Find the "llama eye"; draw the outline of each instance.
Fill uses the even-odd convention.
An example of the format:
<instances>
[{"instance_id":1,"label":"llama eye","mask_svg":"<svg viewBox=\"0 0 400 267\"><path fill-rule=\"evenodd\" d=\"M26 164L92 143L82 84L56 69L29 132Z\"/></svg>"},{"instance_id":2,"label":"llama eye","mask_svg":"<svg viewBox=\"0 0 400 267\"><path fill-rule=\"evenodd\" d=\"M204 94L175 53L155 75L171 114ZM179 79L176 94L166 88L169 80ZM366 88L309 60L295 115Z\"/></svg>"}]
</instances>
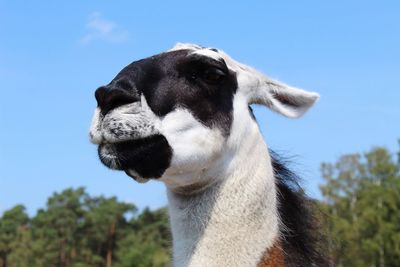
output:
<instances>
[{"instance_id":1,"label":"llama eye","mask_svg":"<svg viewBox=\"0 0 400 267\"><path fill-rule=\"evenodd\" d=\"M209 83L218 83L222 81L225 78L226 74L221 70L217 68L210 68L205 71L203 75L204 80Z\"/></svg>"},{"instance_id":2,"label":"llama eye","mask_svg":"<svg viewBox=\"0 0 400 267\"><path fill-rule=\"evenodd\" d=\"M194 80L198 79L197 78L197 74L196 73L192 73L189 75L189 79Z\"/></svg>"}]
</instances>

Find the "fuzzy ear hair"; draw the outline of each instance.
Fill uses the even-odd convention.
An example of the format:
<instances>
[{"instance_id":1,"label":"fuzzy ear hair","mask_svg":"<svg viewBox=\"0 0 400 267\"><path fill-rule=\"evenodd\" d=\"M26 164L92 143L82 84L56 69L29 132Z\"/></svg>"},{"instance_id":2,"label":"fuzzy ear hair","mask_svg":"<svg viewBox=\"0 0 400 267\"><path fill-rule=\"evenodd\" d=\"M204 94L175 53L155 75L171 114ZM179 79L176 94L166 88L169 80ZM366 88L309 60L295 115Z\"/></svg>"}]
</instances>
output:
<instances>
[{"instance_id":1,"label":"fuzzy ear hair","mask_svg":"<svg viewBox=\"0 0 400 267\"><path fill-rule=\"evenodd\" d=\"M251 92L251 96L249 100L249 104L262 104L283 115L292 118L297 118L302 116L319 98L319 94L314 92L308 92L304 90L292 87L289 86L283 83L266 78L260 81L258 88L257 88Z\"/></svg>"}]
</instances>

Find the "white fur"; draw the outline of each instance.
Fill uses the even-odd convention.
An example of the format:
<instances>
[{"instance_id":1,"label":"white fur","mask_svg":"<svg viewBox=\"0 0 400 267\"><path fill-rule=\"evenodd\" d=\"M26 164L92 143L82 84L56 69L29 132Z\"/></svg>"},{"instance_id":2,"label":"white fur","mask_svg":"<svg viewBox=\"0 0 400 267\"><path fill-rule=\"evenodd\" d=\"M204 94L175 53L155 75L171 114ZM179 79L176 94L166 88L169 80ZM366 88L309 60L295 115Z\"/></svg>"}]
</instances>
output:
<instances>
[{"instance_id":1,"label":"white fur","mask_svg":"<svg viewBox=\"0 0 400 267\"><path fill-rule=\"evenodd\" d=\"M221 55L217 52L209 49L199 49L201 50L196 50L191 53L192 54L202 55L207 57L212 58L217 61L222 59Z\"/></svg>"},{"instance_id":2,"label":"white fur","mask_svg":"<svg viewBox=\"0 0 400 267\"><path fill-rule=\"evenodd\" d=\"M207 185L201 191L188 196L170 188L168 190L169 206L172 230L174 238L174 266L256 266L267 247L271 246L278 236L278 218L275 187L271 164L268 151L256 124L249 115L245 98L239 94L235 96L234 107L234 121L232 127L232 133L224 145L224 155L213 163L202 175L213 178L212 185Z\"/></svg>"},{"instance_id":3,"label":"white fur","mask_svg":"<svg viewBox=\"0 0 400 267\"><path fill-rule=\"evenodd\" d=\"M202 47L198 45L194 44L186 43L177 43L174 47L168 50L169 52L174 51L188 49L196 51L197 50L202 49Z\"/></svg>"},{"instance_id":4,"label":"white fur","mask_svg":"<svg viewBox=\"0 0 400 267\"><path fill-rule=\"evenodd\" d=\"M99 108L96 108L92 123L90 130L90 139L92 143L99 144L103 142L112 143L127 141L134 139L143 138L159 133L157 129L160 119L151 111L143 95L140 102L124 105L112 110L104 116L100 113Z\"/></svg>"},{"instance_id":5,"label":"white fur","mask_svg":"<svg viewBox=\"0 0 400 267\"><path fill-rule=\"evenodd\" d=\"M193 117L191 113L184 109L178 109L168 114L162 121L160 132L165 136L173 150L173 155L171 165L166 171L162 179L169 187L179 187L189 185L198 182L205 182L204 170L209 169L213 162L221 157L224 144L224 139L219 129L211 129L205 126Z\"/></svg>"},{"instance_id":6,"label":"white fur","mask_svg":"<svg viewBox=\"0 0 400 267\"><path fill-rule=\"evenodd\" d=\"M89 132L90 137L90 141L94 144L99 144L102 142L103 136L102 138L101 125L101 119L100 109L98 108L96 108L94 114L92 118L92 121Z\"/></svg>"}]
</instances>

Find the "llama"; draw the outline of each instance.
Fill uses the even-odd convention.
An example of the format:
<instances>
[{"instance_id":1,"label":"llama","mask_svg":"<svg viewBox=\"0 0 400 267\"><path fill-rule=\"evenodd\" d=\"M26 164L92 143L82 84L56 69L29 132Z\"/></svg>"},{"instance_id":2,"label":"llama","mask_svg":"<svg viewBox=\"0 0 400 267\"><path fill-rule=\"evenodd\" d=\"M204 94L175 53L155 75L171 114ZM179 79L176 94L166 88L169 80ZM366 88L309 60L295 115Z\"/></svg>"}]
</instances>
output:
<instances>
[{"instance_id":1,"label":"llama","mask_svg":"<svg viewBox=\"0 0 400 267\"><path fill-rule=\"evenodd\" d=\"M323 266L323 258L314 247L315 235L313 217L309 210L309 202L298 186L294 174L288 170L276 154L269 150L261 134L250 105L261 104L287 117L296 118L304 114L318 98L318 94L291 87L269 78L252 68L234 60L221 50L190 44L179 44L166 52L134 62L127 66L107 85L96 90L95 95L98 105L95 111L90 132L90 140L98 146L98 152L101 162L111 169L122 170L138 182L146 182L150 179L156 179L166 184L173 241L173 263L175 267L216 266Z\"/></svg>"}]
</instances>

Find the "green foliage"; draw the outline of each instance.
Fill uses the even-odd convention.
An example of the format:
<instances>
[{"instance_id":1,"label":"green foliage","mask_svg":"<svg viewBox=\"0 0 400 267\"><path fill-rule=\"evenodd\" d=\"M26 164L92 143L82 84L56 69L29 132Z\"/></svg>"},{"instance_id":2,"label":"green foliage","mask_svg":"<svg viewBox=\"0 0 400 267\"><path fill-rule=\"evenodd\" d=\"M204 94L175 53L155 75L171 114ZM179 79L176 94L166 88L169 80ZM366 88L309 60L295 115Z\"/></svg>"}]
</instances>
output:
<instances>
[{"instance_id":1,"label":"green foliage","mask_svg":"<svg viewBox=\"0 0 400 267\"><path fill-rule=\"evenodd\" d=\"M376 148L363 155L355 154L343 156L334 164L322 164L322 173L325 183L321 188L324 198L324 202L320 204L328 216L327 226L332 238L330 245L331 254L333 258L333 266L377 266L381 267L388 266L399 266L400 256L400 165L386 148Z\"/></svg>"},{"instance_id":2,"label":"green foliage","mask_svg":"<svg viewBox=\"0 0 400 267\"><path fill-rule=\"evenodd\" d=\"M170 261L170 255L169 251L171 247L170 240L171 240L167 214L165 209L158 210L153 212L146 208L138 217L131 220L131 224L135 230L134 232L130 232L126 237L119 242L119 248L118 252L122 261L118 267L156 267L167 266ZM133 247L132 244L136 244Z\"/></svg>"},{"instance_id":3,"label":"green foliage","mask_svg":"<svg viewBox=\"0 0 400 267\"><path fill-rule=\"evenodd\" d=\"M171 236L169 228L168 217L166 208L153 211L147 209L143 210L143 212L129 221L129 228L124 232L124 236L117 241L117 251L116 256L118 260L115 266L120 267L155 267L170 266L171 258L170 259L171 240Z\"/></svg>"},{"instance_id":4,"label":"green foliage","mask_svg":"<svg viewBox=\"0 0 400 267\"><path fill-rule=\"evenodd\" d=\"M7 263L8 257L13 248L13 244L19 235L23 228L27 226L29 219L25 212L25 208L21 205L18 205L10 210L5 212L1 218L0 223L0 267L5 267Z\"/></svg>"},{"instance_id":5,"label":"green foliage","mask_svg":"<svg viewBox=\"0 0 400 267\"><path fill-rule=\"evenodd\" d=\"M155 266L167 266L170 261L169 244L170 237L167 217L165 209L151 211L147 209L138 215L137 209L134 205L120 202L114 197L108 198L102 196L98 197L90 197L82 187L77 189L67 189L60 193L55 193L49 198L45 209L41 209L32 219L28 218L24 206L17 206L4 213L0 220L0 267L49 267L53 266L68 267Z\"/></svg>"}]
</instances>

